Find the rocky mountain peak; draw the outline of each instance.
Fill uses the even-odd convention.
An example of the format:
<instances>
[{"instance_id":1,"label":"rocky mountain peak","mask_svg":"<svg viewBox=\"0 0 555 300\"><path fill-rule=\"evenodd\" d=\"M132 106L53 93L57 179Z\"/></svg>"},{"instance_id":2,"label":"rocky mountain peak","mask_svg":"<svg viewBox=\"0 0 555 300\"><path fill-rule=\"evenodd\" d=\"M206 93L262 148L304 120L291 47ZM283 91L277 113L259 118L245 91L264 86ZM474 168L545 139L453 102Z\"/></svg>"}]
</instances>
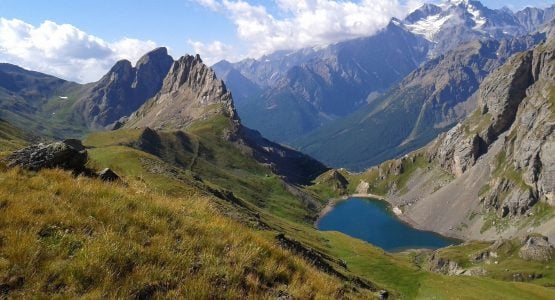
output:
<instances>
[{"instance_id":1,"label":"rocky mountain peak","mask_svg":"<svg viewBox=\"0 0 555 300\"><path fill-rule=\"evenodd\" d=\"M497 10L487 8L480 1L464 0L449 0L438 5L430 4L425 4L410 14L403 20L403 24L407 30L413 33L424 37L430 41L437 43L430 55L435 56L444 53L462 43L471 40L493 38L497 39L511 37L524 34L528 32L524 26L522 26L516 16L510 11L501 9Z\"/></svg>"},{"instance_id":2,"label":"rocky mountain peak","mask_svg":"<svg viewBox=\"0 0 555 300\"><path fill-rule=\"evenodd\" d=\"M171 65L160 90L154 97L130 117L126 125L128 127L148 127L158 129L183 129L195 121L204 120L217 115L224 116L238 124L238 118L233 105L231 94L222 81L217 78L213 70L203 63L199 55L194 56L186 55L176 61Z\"/></svg>"},{"instance_id":3,"label":"rocky mountain peak","mask_svg":"<svg viewBox=\"0 0 555 300\"><path fill-rule=\"evenodd\" d=\"M129 115L140 107L145 101L153 96L160 90L163 81L173 61L172 57L168 55L166 48L157 48L141 57L134 68L129 60L120 60L97 82L91 85L76 102L76 110L82 117L88 126L94 128L101 128L106 127L124 117Z\"/></svg>"}]
</instances>

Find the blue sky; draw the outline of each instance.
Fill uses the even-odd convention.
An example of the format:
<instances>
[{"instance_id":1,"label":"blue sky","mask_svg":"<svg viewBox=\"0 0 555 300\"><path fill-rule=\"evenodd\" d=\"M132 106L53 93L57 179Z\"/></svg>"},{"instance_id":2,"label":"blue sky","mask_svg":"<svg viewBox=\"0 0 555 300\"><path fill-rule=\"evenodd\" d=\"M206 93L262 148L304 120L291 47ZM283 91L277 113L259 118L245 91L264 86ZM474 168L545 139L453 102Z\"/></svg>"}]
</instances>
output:
<instances>
[{"instance_id":1,"label":"blue sky","mask_svg":"<svg viewBox=\"0 0 555 300\"><path fill-rule=\"evenodd\" d=\"M189 53L200 52L209 64L223 58L232 60L261 55L281 48L308 46L320 46L343 39L371 34L386 24L390 17L402 15L418 0L344 0L337 2L326 0L166 0L162 1L142 0L50 0L0 0L0 60L16 63L77 81L91 81L104 72L116 59L125 58L136 60L142 52L156 46L167 46L174 57ZM492 8L508 6L514 10L527 6L545 6L554 2L543 0L483 0L484 4ZM69 53L73 64L80 64L79 69L73 68L61 57L56 57L56 52ZM98 53L99 57L81 57L80 50L92 53ZM87 74L77 74L84 65L94 69ZM337 22L343 23L340 28L330 29ZM357 22L344 22L347 16ZM43 63L30 63L33 58Z\"/></svg>"}]
</instances>

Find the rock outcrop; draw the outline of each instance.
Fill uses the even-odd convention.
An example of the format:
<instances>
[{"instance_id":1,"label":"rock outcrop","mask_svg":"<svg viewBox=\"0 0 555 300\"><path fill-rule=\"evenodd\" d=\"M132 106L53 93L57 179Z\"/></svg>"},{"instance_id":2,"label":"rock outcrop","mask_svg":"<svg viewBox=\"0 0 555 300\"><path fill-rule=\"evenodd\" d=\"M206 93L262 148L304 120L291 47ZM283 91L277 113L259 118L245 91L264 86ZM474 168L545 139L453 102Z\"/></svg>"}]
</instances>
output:
<instances>
[{"instance_id":1,"label":"rock outcrop","mask_svg":"<svg viewBox=\"0 0 555 300\"><path fill-rule=\"evenodd\" d=\"M524 259L528 260L541 261L550 261L555 253L555 247L549 243L548 238L543 236L532 235L526 237L522 246L519 251L519 256Z\"/></svg>"},{"instance_id":2,"label":"rock outcrop","mask_svg":"<svg viewBox=\"0 0 555 300\"><path fill-rule=\"evenodd\" d=\"M477 159L488 151L488 147L506 132L503 148L492 165L493 175L489 183L489 191L483 196L484 208L495 209L501 217L525 215L536 202L541 201L552 202L555 188L554 171L555 166L553 132L555 127L553 105L550 101L554 95L552 87L555 80L555 66L554 41L550 40L534 49L514 56L501 68L492 73L482 84L478 93L479 108L472 117L455 127L437 141L437 149L432 156L448 171L454 175L459 176L474 165Z\"/></svg>"},{"instance_id":3,"label":"rock outcrop","mask_svg":"<svg viewBox=\"0 0 555 300\"><path fill-rule=\"evenodd\" d=\"M458 125L450 130L445 134L441 135L438 140L439 142L436 152L431 155L431 159L439 161L442 167L456 176L460 176L468 169L473 166L478 158L487 151L487 147L481 137L476 134L469 135L465 133L462 127L462 123Z\"/></svg>"},{"instance_id":4,"label":"rock outcrop","mask_svg":"<svg viewBox=\"0 0 555 300\"><path fill-rule=\"evenodd\" d=\"M60 168L77 172L81 172L85 170L85 165L87 161L87 152L79 140L70 139L49 144L36 144L14 152L7 159L7 167L13 167L18 166L27 170L36 171L46 168Z\"/></svg>"}]
</instances>

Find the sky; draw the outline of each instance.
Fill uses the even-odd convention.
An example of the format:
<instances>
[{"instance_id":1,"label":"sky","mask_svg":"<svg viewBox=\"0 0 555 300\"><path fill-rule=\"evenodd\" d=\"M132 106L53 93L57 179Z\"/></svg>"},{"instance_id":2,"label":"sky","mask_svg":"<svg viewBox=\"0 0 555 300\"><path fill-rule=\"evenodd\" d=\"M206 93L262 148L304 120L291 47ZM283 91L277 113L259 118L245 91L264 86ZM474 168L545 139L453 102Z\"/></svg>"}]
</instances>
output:
<instances>
[{"instance_id":1,"label":"sky","mask_svg":"<svg viewBox=\"0 0 555 300\"><path fill-rule=\"evenodd\" d=\"M392 17L402 17L421 4L425 0L165 0L161 1L143 0L0 0L0 62L7 62L81 83L96 81L119 59L127 59L135 63L143 54L157 47L166 46L174 59L186 54L199 54L208 65L223 59L235 61L249 57L257 58L278 50L325 46L329 44L352 38L371 35L386 25ZM529 6L543 7L555 3L555 0L483 0L482 3L491 8L506 6L514 10Z\"/></svg>"}]
</instances>

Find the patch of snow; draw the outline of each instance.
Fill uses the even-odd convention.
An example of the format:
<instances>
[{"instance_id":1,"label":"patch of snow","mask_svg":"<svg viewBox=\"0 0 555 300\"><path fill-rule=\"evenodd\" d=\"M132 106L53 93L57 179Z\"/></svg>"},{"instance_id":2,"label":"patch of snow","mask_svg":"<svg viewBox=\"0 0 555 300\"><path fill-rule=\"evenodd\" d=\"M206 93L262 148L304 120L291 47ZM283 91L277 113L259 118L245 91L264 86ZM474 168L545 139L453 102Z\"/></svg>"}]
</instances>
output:
<instances>
[{"instance_id":1,"label":"patch of snow","mask_svg":"<svg viewBox=\"0 0 555 300\"><path fill-rule=\"evenodd\" d=\"M66 96L59 96L60 99L66 100L69 98Z\"/></svg>"},{"instance_id":2,"label":"patch of snow","mask_svg":"<svg viewBox=\"0 0 555 300\"><path fill-rule=\"evenodd\" d=\"M468 12L473 15L473 19L476 25L473 29L478 30L482 28L485 24L486 23L486 19L481 15L481 11L477 9L477 8L470 4L469 4L467 8Z\"/></svg>"},{"instance_id":3,"label":"patch of snow","mask_svg":"<svg viewBox=\"0 0 555 300\"><path fill-rule=\"evenodd\" d=\"M425 19L416 22L405 26L412 32L416 34L424 36L428 41L434 41L434 37L440 30L445 22L446 22L452 17L451 15L445 16L437 15L430 16Z\"/></svg>"}]
</instances>

